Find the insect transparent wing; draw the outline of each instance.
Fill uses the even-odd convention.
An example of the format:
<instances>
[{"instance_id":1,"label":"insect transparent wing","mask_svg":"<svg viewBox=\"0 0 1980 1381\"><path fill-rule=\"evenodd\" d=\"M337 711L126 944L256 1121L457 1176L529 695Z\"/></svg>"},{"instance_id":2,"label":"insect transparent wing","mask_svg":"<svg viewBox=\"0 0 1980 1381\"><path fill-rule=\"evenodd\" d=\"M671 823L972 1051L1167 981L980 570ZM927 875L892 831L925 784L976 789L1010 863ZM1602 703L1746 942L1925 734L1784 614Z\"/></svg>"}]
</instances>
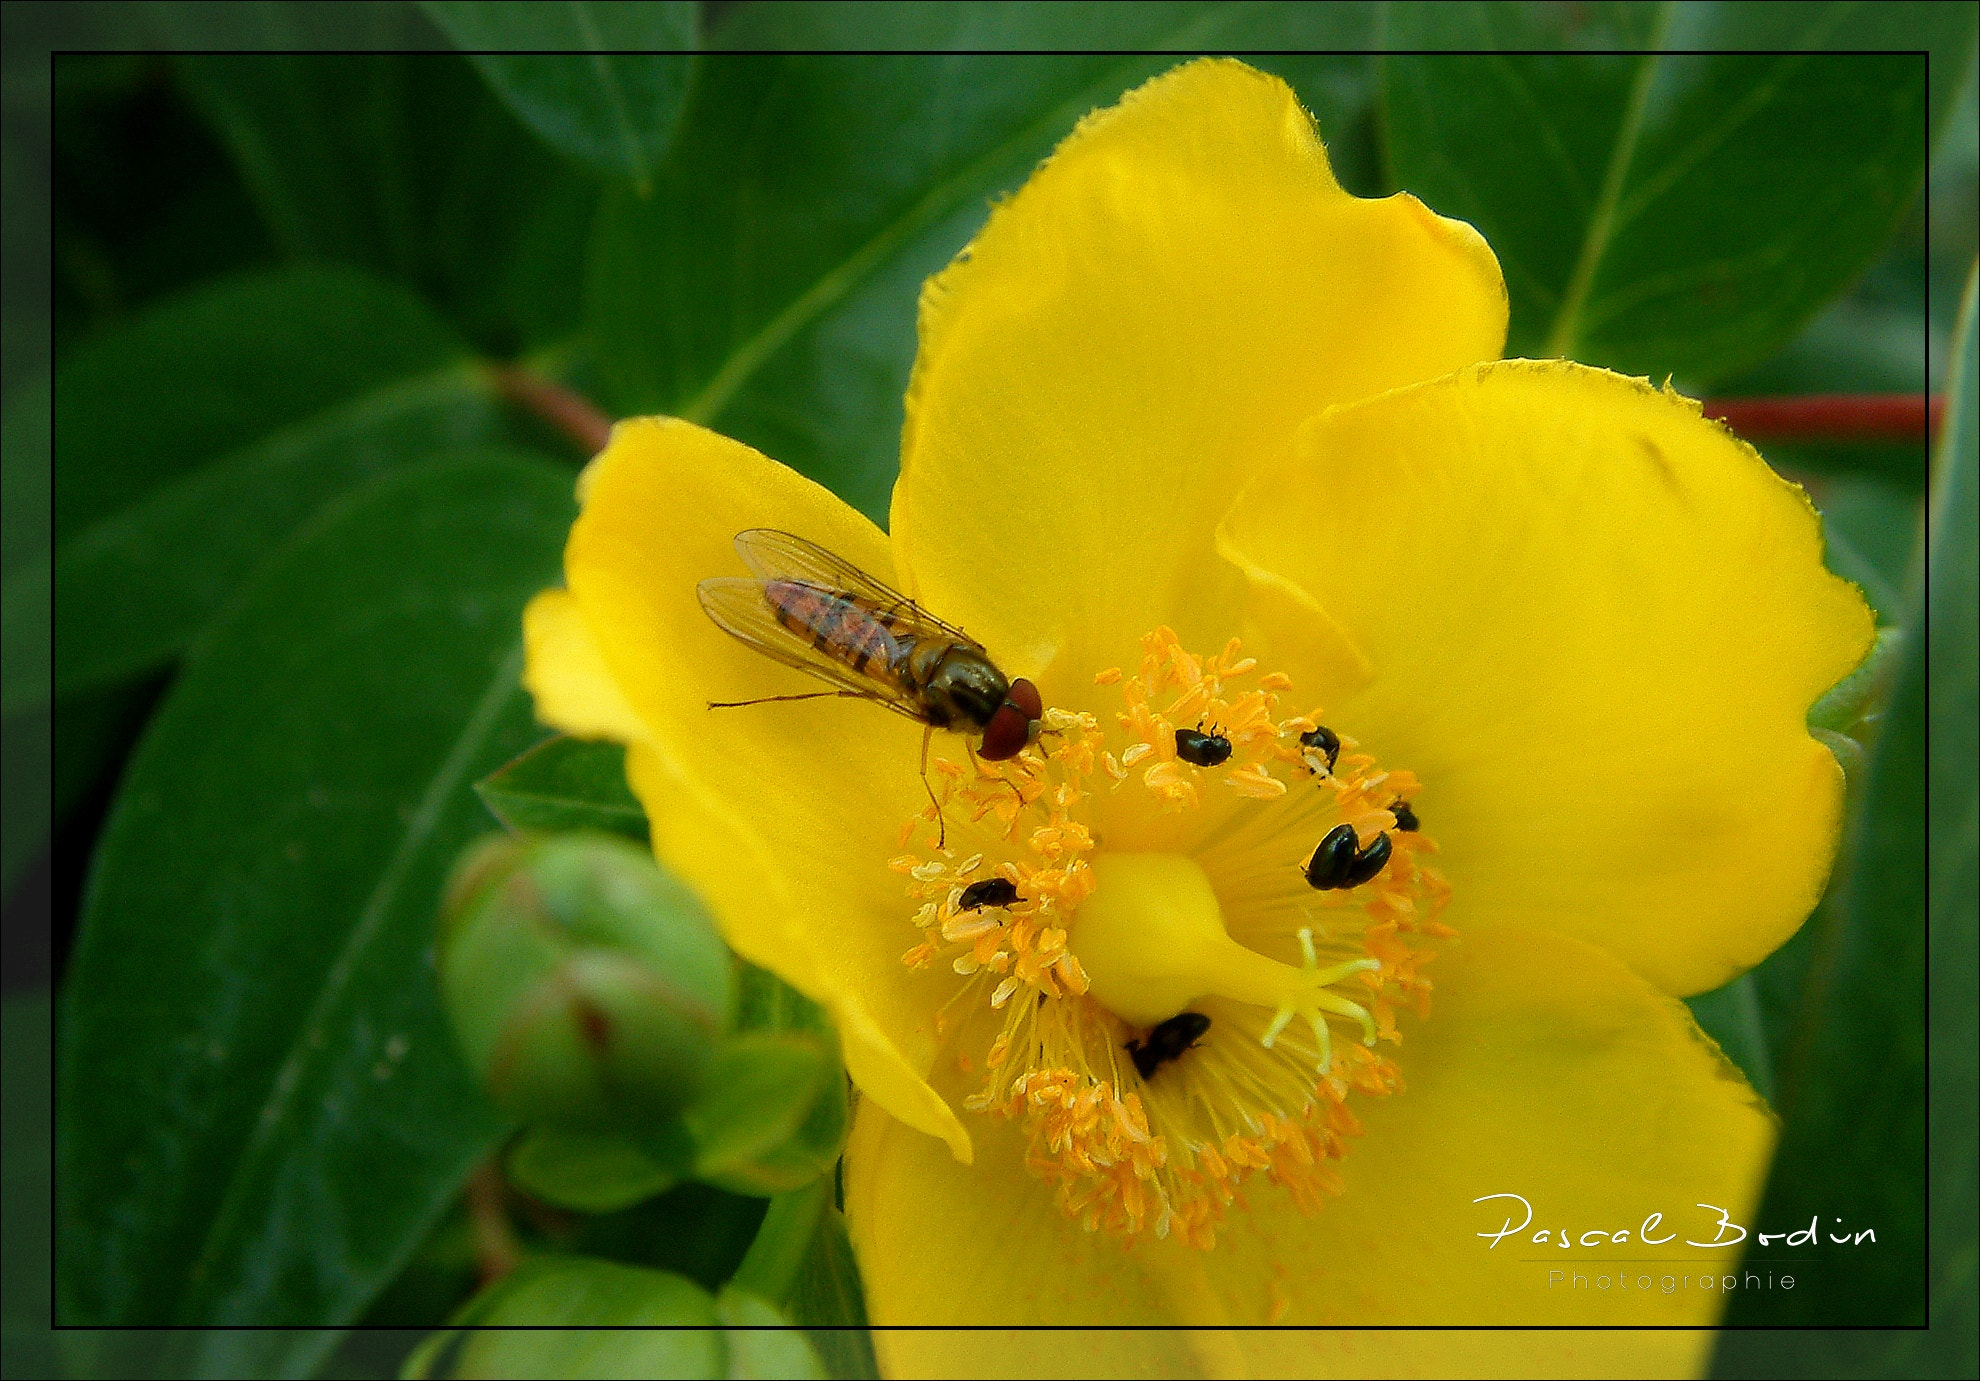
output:
<instances>
[{"instance_id":1,"label":"insect transparent wing","mask_svg":"<svg viewBox=\"0 0 1980 1381\"><path fill-rule=\"evenodd\" d=\"M773 660L828 683L849 694L873 701L921 723L923 717L910 704L794 635L778 621L764 593L763 581L747 578L706 578L697 584L698 599L710 619L730 635Z\"/></svg>"},{"instance_id":2,"label":"insect transparent wing","mask_svg":"<svg viewBox=\"0 0 1980 1381\"><path fill-rule=\"evenodd\" d=\"M853 595L870 602L879 611L892 614L900 626L920 637L940 638L981 650L981 646L959 629L931 615L905 595L816 544L788 532L764 527L739 531L733 542L749 569L762 580L794 580Z\"/></svg>"}]
</instances>

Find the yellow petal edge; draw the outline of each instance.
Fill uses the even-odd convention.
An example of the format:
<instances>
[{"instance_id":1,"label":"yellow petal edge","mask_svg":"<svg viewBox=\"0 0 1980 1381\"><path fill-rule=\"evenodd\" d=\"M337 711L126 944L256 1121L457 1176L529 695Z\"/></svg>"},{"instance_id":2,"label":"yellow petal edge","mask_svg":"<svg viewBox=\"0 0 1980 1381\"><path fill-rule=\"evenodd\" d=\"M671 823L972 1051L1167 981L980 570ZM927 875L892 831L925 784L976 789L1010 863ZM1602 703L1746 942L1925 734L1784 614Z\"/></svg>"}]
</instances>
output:
<instances>
[{"instance_id":1,"label":"yellow petal edge","mask_svg":"<svg viewBox=\"0 0 1980 1381\"><path fill-rule=\"evenodd\" d=\"M1219 646L1231 632L1242 588L1211 550L1215 523L1249 472L1287 447L1301 422L1327 408L1498 356L1504 340L1507 299L1496 259L1472 226L1435 216L1406 193L1374 201L1351 196L1335 182L1313 122L1284 81L1225 58L1180 65L1086 117L948 268L925 284L891 526L899 568L921 598L1039 683L1049 702L1133 655L1132 639L1166 621L1192 646Z\"/></svg>"},{"instance_id":2,"label":"yellow petal edge","mask_svg":"<svg viewBox=\"0 0 1980 1381\"><path fill-rule=\"evenodd\" d=\"M1338 623L1371 665L1366 684L1331 686L1325 665L1288 668L1370 752L1411 765L1425 785L1415 803L1455 891L1448 920L1462 931L1544 917L1617 955L1674 995L1710 990L1760 961L1798 928L1821 895L1842 823L1843 779L1833 756L1805 728L1810 704L1863 659L1874 623L1858 591L1823 568L1820 521L1804 495L1689 400L1637 380L1562 361L1489 363L1329 413L1308 425L1296 450L1257 478L1227 518L1219 541L1232 561L1302 592Z\"/></svg>"}]
</instances>

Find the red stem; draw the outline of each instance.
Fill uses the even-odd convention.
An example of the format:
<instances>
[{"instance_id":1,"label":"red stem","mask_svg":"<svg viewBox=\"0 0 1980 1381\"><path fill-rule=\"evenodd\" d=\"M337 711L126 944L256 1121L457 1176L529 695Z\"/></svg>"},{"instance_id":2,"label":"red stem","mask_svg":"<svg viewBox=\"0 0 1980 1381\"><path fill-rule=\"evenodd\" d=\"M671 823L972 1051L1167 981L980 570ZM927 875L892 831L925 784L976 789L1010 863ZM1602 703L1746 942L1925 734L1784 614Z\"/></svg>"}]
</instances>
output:
<instances>
[{"instance_id":1,"label":"red stem","mask_svg":"<svg viewBox=\"0 0 1980 1381\"><path fill-rule=\"evenodd\" d=\"M1938 432L1943 412L1943 394L1839 394L1708 400L1702 404L1706 416L1723 420L1744 438L1754 441L1866 441L1923 442Z\"/></svg>"},{"instance_id":2,"label":"red stem","mask_svg":"<svg viewBox=\"0 0 1980 1381\"><path fill-rule=\"evenodd\" d=\"M1920 442L1937 436L1944 408L1943 394L1835 394L1706 400L1702 405L1706 416L1724 421L1736 432L1751 441L1859 441ZM611 436L612 419L582 394L513 364L493 367L495 386L505 398L567 435L589 456L603 449Z\"/></svg>"},{"instance_id":3,"label":"red stem","mask_svg":"<svg viewBox=\"0 0 1980 1381\"><path fill-rule=\"evenodd\" d=\"M602 450L610 439L612 419L587 398L569 388L515 365L495 365L492 371L497 390L513 404L537 416L575 441L588 457Z\"/></svg>"}]
</instances>

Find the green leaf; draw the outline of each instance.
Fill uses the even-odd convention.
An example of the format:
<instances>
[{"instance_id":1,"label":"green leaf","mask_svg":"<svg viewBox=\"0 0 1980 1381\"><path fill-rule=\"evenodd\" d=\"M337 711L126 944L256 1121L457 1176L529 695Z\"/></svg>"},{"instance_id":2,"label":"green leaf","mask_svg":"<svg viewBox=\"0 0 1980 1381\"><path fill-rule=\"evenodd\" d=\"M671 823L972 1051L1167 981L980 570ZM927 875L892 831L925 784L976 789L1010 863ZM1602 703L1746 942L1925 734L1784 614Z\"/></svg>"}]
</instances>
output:
<instances>
[{"instance_id":1,"label":"green leaf","mask_svg":"<svg viewBox=\"0 0 1980 1381\"><path fill-rule=\"evenodd\" d=\"M1876 5L1391 6L1389 41L1397 49L1561 50L1392 56L1385 61L1388 150L1398 182L1440 212L1477 225L1501 260L1513 306L1508 354L1566 356L1634 373L1704 384L1770 355L1871 263L1915 199L1928 157L1926 59L1908 51L1930 46L1946 59L1933 70L1944 97L1972 52L1973 16L1967 7L1891 3Z\"/></svg>"},{"instance_id":2,"label":"green leaf","mask_svg":"<svg viewBox=\"0 0 1980 1381\"><path fill-rule=\"evenodd\" d=\"M50 796L53 728L50 710L45 706L0 719L0 895L11 898L14 885L47 844L52 824Z\"/></svg>"},{"instance_id":3,"label":"green leaf","mask_svg":"<svg viewBox=\"0 0 1980 1381\"><path fill-rule=\"evenodd\" d=\"M52 725L47 706L51 660L49 519L51 498L50 383L46 372L38 372L8 394L0 421L0 598L0 708L5 708L4 733L0 733L0 896L12 897L15 882L41 851L51 832Z\"/></svg>"},{"instance_id":4,"label":"green leaf","mask_svg":"<svg viewBox=\"0 0 1980 1381\"><path fill-rule=\"evenodd\" d=\"M804 1333L790 1327L790 1321L775 1306L731 1284L716 1294L715 1313L724 1326L728 1357L726 1376L736 1381L775 1381L779 1378L823 1381L828 1375Z\"/></svg>"},{"instance_id":5,"label":"green leaf","mask_svg":"<svg viewBox=\"0 0 1980 1381\"><path fill-rule=\"evenodd\" d=\"M228 150L276 246L290 258L360 266L421 289L485 349L504 354L561 338L575 323L581 245L597 193L588 177L544 148L488 90L466 59L450 54L348 51L370 47L405 49L442 46L443 38L412 5L237 6L165 6L172 18L162 25L173 47L208 51L174 59L179 85ZM364 31L340 42L316 29ZM254 47L286 47L286 52L213 52ZM301 40L281 41L290 28L302 32Z\"/></svg>"},{"instance_id":6,"label":"green leaf","mask_svg":"<svg viewBox=\"0 0 1980 1381\"><path fill-rule=\"evenodd\" d=\"M382 472L448 454L456 455L494 429L497 415L486 379L474 366L458 365L401 382L320 414L241 452L221 457L77 535L58 552L55 568L61 647L54 684L58 700L112 684L164 664L186 648L266 556L328 501Z\"/></svg>"},{"instance_id":7,"label":"green leaf","mask_svg":"<svg viewBox=\"0 0 1980 1381\"><path fill-rule=\"evenodd\" d=\"M1814 704L1808 715L1808 723L1813 728L1839 733L1847 733L1858 729L1868 716L1875 715L1904 645L1904 635L1896 628L1885 628L1878 631L1875 643L1860 665Z\"/></svg>"},{"instance_id":8,"label":"green leaf","mask_svg":"<svg viewBox=\"0 0 1980 1381\"><path fill-rule=\"evenodd\" d=\"M1700 1028L1720 1047L1721 1053L1738 1067L1761 1097L1771 1100L1775 1092L1771 1055L1754 978L1747 973L1716 990L1685 1000Z\"/></svg>"},{"instance_id":9,"label":"green leaf","mask_svg":"<svg viewBox=\"0 0 1980 1381\"><path fill-rule=\"evenodd\" d=\"M744 1257L764 1215L766 1201L760 1197L740 1196L689 1180L662 1195L614 1214L574 1218L567 1229L546 1233L556 1251L595 1256L679 1273L713 1290L731 1278Z\"/></svg>"},{"instance_id":10,"label":"green leaf","mask_svg":"<svg viewBox=\"0 0 1980 1381\"><path fill-rule=\"evenodd\" d=\"M7 397L0 421L0 571L4 571L0 609L0 672L4 679L4 704L8 710L46 700L50 662L49 583L52 458L50 434L51 384L44 372L24 382Z\"/></svg>"},{"instance_id":11,"label":"green leaf","mask_svg":"<svg viewBox=\"0 0 1980 1381\"><path fill-rule=\"evenodd\" d=\"M9 993L0 1007L0 1052L4 1052L4 1118L4 1157L0 1157L0 1203L4 1203L4 1294L0 1294L0 1332L9 1376L54 1376L60 1374L50 1319L49 1260L51 1240L50 1092L52 1011L48 992Z\"/></svg>"},{"instance_id":12,"label":"green leaf","mask_svg":"<svg viewBox=\"0 0 1980 1381\"><path fill-rule=\"evenodd\" d=\"M860 1283L842 1216L833 1202L835 1187L831 1180L822 1178L773 1199L755 1238L734 1277L734 1284L786 1310L794 1321L807 1327L831 1374L838 1377L878 1377Z\"/></svg>"},{"instance_id":13,"label":"green leaf","mask_svg":"<svg viewBox=\"0 0 1980 1381\"><path fill-rule=\"evenodd\" d=\"M508 829L550 832L597 828L647 843L648 827L643 808L625 782L623 745L557 736L540 743L476 784L475 789L492 814Z\"/></svg>"},{"instance_id":14,"label":"green leaf","mask_svg":"<svg viewBox=\"0 0 1980 1381\"><path fill-rule=\"evenodd\" d=\"M1905 486L1864 475L1811 481L1812 495L1822 514L1827 563L1831 570L1858 585L1886 630L1908 613L1905 594L1915 579L1914 567L1923 539L1923 496Z\"/></svg>"},{"instance_id":15,"label":"green leaf","mask_svg":"<svg viewBox=\"0 0 1980 1381\"><path fill-rule=\"evenodd\" d=\"M817 1235L785 1307L794 1321L804 1326L833 1376L849 1380L880 1377L868 1324L861 1280L842 1212L828 1202L820 1217Z\"/></svg>"},{"instance_id":16,"label":"green leaf","mask_svg":"<svg viewBox=\"0 0 1980 1381\"><path fill-rule=\"evenodd\" d=\"M1760 1231L1800 1227L1817 1218L1824 1232L1795 1291L1736 1295L1726 1321L1735 1324L1932 1324L1924 1342L1881 1334L1728 1334L1714 1363L1719 1375L1962 1374L1974 1362L1976 827L1976 599L1974 286L1969 280L1956 353L1957 369L1938 465L1927 582L1913 610L1931 621L1933 638L1908 642L1863 797L1849 832L1840 904L1822 914L1795 1044L1782 1066L1783 1135L1758 1218ZM1830 1236L1874 1229L1876 1242L1833 1247ZM1933 1019L1929 1036L1924 1021L1928 981Z\"/></svg>"},{"instance_id":17,"label":"green leaf","mask_svg":"<svg viewBox=\"0 0 1980 1381\"><path fill-rule=\"evenodd\" d=\"M799 1187L832 1169L848 1135L851 1117L845 1077L835 1061L810 1109L789 1135L744 1163L732 1163L710 1181L740 1193L776 1194ZM792 1033L814 1037L821 1048L835 1048L837 1038L825 1010L769 972L747 963L740 965L738 988L738 1028L746 1032Z\"/></svg>"},{"instance_id":18,"label":"green leaf","mask_svg":"<svg viewBox=\"0 0 1980 1381\"><path fill-rule=\"evenodd\" d=\"M382 469L493 436L499 420L491 386L473 367L465 344L416 299L399 289L348 269L313 267L239 276L187 294L76 351L56 372L54 398L59 445L55 499L59 697L112 684L176 656L263 557L329 498Z\"/></svg>"},{"instance_id":19,"label":"green leaf","mask_svg":"<svg viewBox=\"0 0 1980 1381\"><path fill-rule=\"evenodd\" d=\"M734 6L711 37L711 47L814 51L703 61L681 133L646 199L624 190L607 198L588 265L587 318L611 405L621 413L667 411L733 435L827 484L868 514L883 514L896 465L918 290L983 224L992 197L1017 185L1079 117L1181 59L1084 53L870 53L855 60L816 49L1199 49L1207 46L1336 47L1365 39L1368 7L1211 4L1084 6L966 4L900 7L836 4ZM1356 94L1361 59L1277 59L1325 121Z\"/></svg>"},{"instance_id":20,"label":"green leaf","mask_svg":"<svg viewBox=\"0 0 1980 1381\"><path fill-rule=\"evenodd\" d=\"M1904 1339L1896 1361L1915 1373L1974 1373L1980 1327L1980 1283L1976 1283L1976 1220L1980 1220L1980 1146L1975 1143L1980 1118L1980 844L1980 575L1980 325L1976 325L1976 276L1970 272L1955 340L1948 412L1937 467L1927 591L1930 767L1928 792L1931 800L1928 913L1930 928L1930 1203L1929 1336Z\"/></svg>"},{"instance_id":21,"label":"green leaf","mask_svg":"<svg viewBox=\"0 0 1980 1381\"><path fill-rule=\"evenodd\" d=\"M426 466L376 481L326 513L273 560L196 650L132 760L102 840L64 995L58 1154L61 1184L58 1301L64 1323L335 1325L352 1321L406 1259L500 1128L454 1052L431 973L434 911L449 864L485 818L468 785L535 735L521 686L520 609L555 576L572 509L566 472L544 463L487 460ZM281 1353L278 1334L259 1374L305 1371L318 1352ZM192 1338L174 1370L216 1367L209 1346Z\"/></svg>"},{"instance_id":22,"label":"green leaf","mask_svg":"<svg viewBox=\"0 0 1980 1381\"><path fill-rule=\"evenodd\" d=\"M616 1212L667 1191L676 1181L675 1174L621 1138L538 1126L528 1129L509 1152L504 1165L511 1181L526 1192L553 1205L584 1213L599 1214Z\"/></svg>"},{"instance_id":23,"label":"green leaf","mask_svg":"<svg viewBox=\"0 0 1980 1381\"><path fill-rule=\"evenodd\" d=\"M129 324L86 344L61 361L53 380L57 473L53 502L57 545L207 462L412 379L458 366L470 356L464 341L405 290L348 269L313 266L239 275L160 303Z\"/></svg>"},{"instance_id":24,"label":"green leaf","mask_svg":"<svg viewBox=\"0 0 1980 1381\"><path fill-rule=\"evenodd\" d=\"M772 1198L756 1236L734 1276L734 1283L773 1303L786 1303L792 1296L806 1260L817 1237L820 1221L833 1196L833 1186L822 1179Z\"/></svg>"},{"instance_id":25,"label":"green leaf","mask_svg":"<svg viewBox=\"0 0 1980 1381\"><path fill-rule=\"evenodd\" d=\"M593 168L628 179L643 193L678 124L689 86L697 37L697 6L692 3L595 3L579 0L553 6L513 0L424 0L420 8L463 50L496 93L552 148Z\"/></svg>"},{"instance_id":26,"label":"green leaf","mask_svg":"<svg viewBox=\"0 0 1980 1381\"><path fill-rule=\"evenodd\" d=\"M812 1037L752 1030L731 1038L718 1051L704 1092L682 1116L696 1146L696 1176L736 1192L748 1192L729 1179L753 1171L753 1163L790 1139L806 1121L829 1078L838 1077L836 1062L822 1042Z\"/></svg>"}]
</instances>

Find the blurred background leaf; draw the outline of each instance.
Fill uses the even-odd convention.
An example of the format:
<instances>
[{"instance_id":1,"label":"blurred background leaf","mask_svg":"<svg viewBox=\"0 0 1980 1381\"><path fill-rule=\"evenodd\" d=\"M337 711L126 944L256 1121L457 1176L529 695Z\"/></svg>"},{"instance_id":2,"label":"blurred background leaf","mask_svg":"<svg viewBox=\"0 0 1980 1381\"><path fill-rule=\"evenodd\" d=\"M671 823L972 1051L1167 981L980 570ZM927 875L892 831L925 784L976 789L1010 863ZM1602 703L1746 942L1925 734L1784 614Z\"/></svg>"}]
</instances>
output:
<instances>
[{"instance_id":1,"label":"blurred background leaf","mask_svg":"<svg viewBox=\"0 0 1980 1381\"><path fill-rule=\"evenodd\" d=\"M4 1155L0 1155L0 1212L6 1223L4 1254L0 1258L8 1284L0 1309L0 1348L4 1348L7 1376L56 1376L60 1370L50 1323L52 1304L50 1285L52 1185L50 1071L52 1011L46 992L10 994L0 1003L0 1058L4 1058L5 1116L0 1125L4 1130Z\"/></svg>"},{"instance_id":2,"label":"blurred background leaf","mask_svg":"<svg viewBox=\"0 0 1980 1381\"><path fill-rule=\"evenodd\" d=\"M1974 1367L1976 1148L1974 1134L1976 864L1980 810L1976 795L1976 562L1976 374L1973 279L1969 278L1947 420L1936 472L1931 549L1913 598L1915 627L1929 613L1934 636L1911 640L1897 666L1886 720L1850 832L1838 904L1819 914L1793 1042L1784 1052L1780 1104L1785 1128L1758 1219L1763 1230L1822 1225L1817 1244L1794 1252L1816 1257L1795 1291L1736 1295L1726 1321L1737 1324L1933 1324L1929 1335L1726 1335L1714 1370L1722 1376L1960 1374ZM1928 1045L1921 1015L1929 982L1938 1024ZM1875 1242L1832 1244L1868 1227ZM1927 1099L1934 1131L1928 1161ZM1767 1260L1767 1249L1754 1247L1747 1259Z\"/></svg>"},{"instance_id":3,"label":"blurred background leaf","mask_svg":"<svg viewBox=\"0 0 1980 1381\"><path fill-rule=\"evenodd\" d=\"M137 751L99 853L81 939L64 989L60 1316L71 1323L335 1323L354 1319L400 1268L499 1128L453 1052L431 978L432 918L444 870L484 817L467 784L534 736L518 677L522 603L553 578L572 506L563 470L523 458L434 462L361 489L292 542L196 651ZM297 1361L276 1351L259 1365L291 1371Z\"/></svg>"},{"instance_id":4,"label":"blurred background leaf","mask_svg":"<svg viewBox=\"0 0 1980 1381\"><path fill-rule=\"evenodd\" d=\"M174 59L175 78L229 152L275 246L288 259L329 261L365 268L418 289L477 343L500 354L555 341L576 324L578 250L597 191L590 179L542 147L489 94L464 60L447 54L187 56Z\"/></svg>"},{"instance_id":5,"label":"blurred background leaf","mask_svg":"<svg viewBox=\"0 0 1980 1381\"><path fill-rule=\"evenodd\" d=\"M657 172L652 197L621 191L608 197L591 245L586 312L610 407L618 413L668 411L733 435L829 485L872 516L882 516L895 469L918 288L983 224L991 198L1014 187L1087 110L1107 103L1172 62L1159 56L1023 54L1037 48L1358 47L1370 33L1371 7L1234 4L871 6L867 4L745 4L727 10L709 37L710 47L780 50L773 55L705 62L678 145ZM1311 104L1346 128L1365 59L1264 59L1287 72ZM963 52L835 58L817 49L1019 49L1019 56Z\"/></svg>"},{"instance_id":6,"label":"blurred background leaf","mask_svg":"<svg viewBox=\"0 0 1980 1381\"><path fill-rule=\"evenodd\" d=\"M0 698L4 698L4 797L0 799L0 893L10 895L21 872L44 844L50 824L51 744L48 692L51 653L50 510L49 382L45 372L23 383L11 396L0 424L0 570L5 570L0 595Z\"/></svg>"},{"instance_id":7,"label":"blurred background leaf","mask_svg":"<svg viewBox=\"0 0 1980 1381\"><path fill-rule=\"evenodd\" d=\"M493 815L509 829L542 831L600 829L647 843L648 827L643 809L626 784L623 745L579 740L559 735L542 742L475 785L476 790Z\"/></svg>"},{"instance_id":8,"label":"blurred background leaf","mask_svg":"<svg viewBox=\"0 0 1980 1381\"><path fill-rule=\"evenodd\" d=\"M692 50L697 43L698 5L671 0L634 4L574 0L550 6L526 0L428 0L420 7L470 57L475 67L516 114L547 144L592 168L629 179L642 196L650 190L650 175L678 125L693 71L693 58L659 59L652 55Z\"/></svg>"},{"instance_id":9,"label":"blurred background leaf","mask_svg":"<svg viewBox=\"0 0 1980 1381\"><path fill-rule=\"evenodd\" d=\"M469 349L411 293L347 268L304 267L238 277L174 300L79 349L64 361L57 383L58 482L54 500L62 655L54 673L57 696L103 687L157 666L178 653L268 552L327 500L384 467L496 434L496 408L490 384L472 367Z\"/></svg>"},{"instance_id":10,"label":"blurred background leaf","mask_svg":"<svg viewBox=\"0 0 1980 1381\"><path fill-rule=\"evenodd\" d=\"M1504 268L1513 309L1508 355L1568 357L1703 387L1774 352L1873 261L1914 201L1925 172L1929 135L1941 127L1973 49L1974 13L1969 7L1892 3L1871 6L1626 4L1559 6L1456 5L1391 7L1388 40L1397 48L1549 49L1482 60L1423 53L1384 60L1388 149L1395 178L1443 213L1472 221L1487 237ZM1928 117L1927 62L1907 50L1931 48L1941 81ZM1657 56L1641 49L1697 50Z\"/></svg>"}]
</instances>

